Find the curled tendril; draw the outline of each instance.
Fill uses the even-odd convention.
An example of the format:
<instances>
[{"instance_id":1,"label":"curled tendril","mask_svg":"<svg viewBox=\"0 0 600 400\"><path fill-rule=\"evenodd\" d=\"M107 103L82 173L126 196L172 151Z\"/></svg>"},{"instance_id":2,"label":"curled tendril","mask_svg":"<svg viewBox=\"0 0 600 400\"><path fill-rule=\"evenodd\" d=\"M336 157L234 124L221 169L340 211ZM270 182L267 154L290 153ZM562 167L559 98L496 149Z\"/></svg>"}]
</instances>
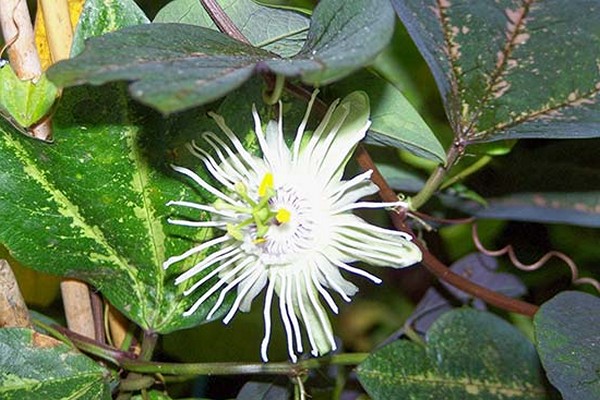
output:
<instances>
[{"instance_id":1,"label":"curled tendril","mask_svg":"<svg viewBox=\"0 0 600 400\"><path fill-rule=\"evenodd\" d=\"M498 250L489 250L484 247L479 238L477 230L477 226L474 222L472 226L472 235L473 241L477 249L484 254L493 257L498 257L507 254L510 260L514 266L524 271L535 271L543 266L553 257L561 259L569 268L571 272L571 280L574 285L579 285L588 284L594 287L600 293L600 283L595 279L588 277L579 277L579 272L576 264L570 257L563 253L558 251L550 251L545 254L535 262L530 264L524 264L516 256L513 246L510 244Z\"/></svg>"}]
</instances>

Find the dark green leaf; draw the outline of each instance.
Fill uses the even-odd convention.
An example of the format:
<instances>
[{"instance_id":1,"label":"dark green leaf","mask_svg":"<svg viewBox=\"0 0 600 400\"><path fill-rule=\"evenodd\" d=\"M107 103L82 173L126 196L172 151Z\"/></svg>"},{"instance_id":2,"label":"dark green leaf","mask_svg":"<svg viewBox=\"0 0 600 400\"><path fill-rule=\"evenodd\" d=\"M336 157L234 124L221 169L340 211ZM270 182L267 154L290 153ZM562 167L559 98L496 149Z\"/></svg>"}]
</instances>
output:
<instances>
[{"instance_id":1,"label":"dark green leaf","mask_svg":"<svg viewBox=\"0 0 600 400\"><path fill-rule=\"evenodd\" d=\"M395 20L393 10L388 0L326 0L319 2L312 15L311 24L306 43L301 51L288 62L280 62L271 66L274 71L286 75L294 75L301 74L303 81L316 86L332 82L349 74L360 67L371 63L376 55L384 48L391 38L393 33Z\"/></svg>"},{"instance_id":2,"label":"dark green leaf","mask_svg":"<svg viewBox=\"0 0 600 400\"><path fill-rule=\"evenodd\" d=\"M87 357L61 342L32 330L23 328L2 328L0 332L0 397L5 400L19 400L26 399L30 400L65 399L98 399L107 400L111 398L108 383L109 372Z\"/></svg>"},{"instance_id":3,"label":"dark green leaf","mask_svg":"<svg viewBox=\"0 0 600 400\"><path fill-rule=\"evenodd\" d=\"M366 71L361 71L331 86L331 94L336 97L342 97L354 91L363 88L368 90L371 107L371 119L372 123L366 139L367 143L403 148L421 157L437 161L441 163L445 162L445 151L432 131L418 113L396 87L377 76Z\"/></svg>"},{"instance_id":4,"label":"dark green leaf","mask_svg":"<svg viewBox=\"0 0 600 400\"><path fill-rule=\"evenodd\" d=\"M469 141L487 141L510 138L536 137L545 138L571 138L594 137L600 135L600 71L597 65L597 56L600 45L600 26L597 20L597 2L593 0L577 0L569 2L568 7L561 0L536 1L492 0L469 1L459 0L392 0L397 12L432 70L443 97L448 115L455 133L462 133Z\"/></svg>"},{"instance_id":5,"label":"dark green leaf","mask_svg":"<svg viewBox=\"0 0 600 400\"><path fill-rule=\"evenodd\" d=\"M479 204L460 202L458 207L481 218L493 218L558 223L566 223L584 226L600 227L600 164L597 154L596 148L600 141L596 140L559 141L545 146L539 146L529 149L523 147L517 148L507 157L497 158L491 166L494 173L482 176L477 182L484 190L483 194L487 201L487 206L483 207Z\"/></svg>"},{"instance_id":6,"label":"dark green leaf","mask_svg":"<svg viewBox=\"0 0 600 400\"><path fill-rule=\"evenodd\" d=\"M306 16L295 12L278 9L258 4L251 0L221 0L217 2L225 11L234 24L238 27L243 35L255 46L275 53L281 56L291 56L299 52L305 42L311 19ZM168 3L164 8L159 11L154 20L155 23L182 23L201 26L217 30L218 29L200 2L196 0L176 0Z\"/></svg>"},{"instance_id":7,"label":"dark green leaf","mask_svg":"<svg viewBox=\"0 0 600 400\"><path fill-rule=\"evenodd\" d=\"M86 0L76 28L71 51L71 58L81 53L85 45L85 41L89 38L101 35L128 26L148 23L149 21L144 13L133 0Z\"/></svg>"},{"instance_id":8,"label":"dark green leaf","mask_svg":"<svg viewBox=\"0 0 600 400\"><path fill-rule=\"evenodd\" d=\"M241 43L211 29L183 24L148 24L131 27L99 37L90 39L86 48L78 57L58 63L48 71L50 79L62 86L70 86L84 83L99 84L117 80L133 81L130 88L133 97L166 113L175 112L212 101L238 87L254 73L255 69L270 70L286 76L300 76L304 82L312 84L323 84L340 78L370 62L389 40L393 31L394 17L388 0L359 0L351 2L340 0L322 1L314 12L307 40L301 51L292 58L282 58L273 53Z\"/></svg>"},{"instance_id":9,"label":"dark green leaf","mask_svg":"<svg viewBox=\"0 0 600 400\"><path fill-rule=\"evenodd\" d=\"M60 85L66 86L84 83L101 84L116 80L134 80L130 87L131 94L137 99L158 109L163 112L168 113L210 102L238 87L251 76L257 62L277 57L263 50L248 46L211 29L183 24L145 24L131 27L89 40L88 45L81 55L71 60L60 62L49 70L49 77Z\"/></svg>"},{"instance_id":10,"label":"dark green leaf","mask_svg":"<svg viewBox=\"0 0 600 400\"><path fill-rule=\"evenodd\" d=\"M595 296L580 292L567 291L559 294L541 306L534 319L536 343L541 360L550 381L561 393L565 400L594 400L600 398L600 299Z\"/></svg>"},{"instance_id":11,"label":"dark green leaf","mask_svg":"<svg viewBox=\"0 0 600 400\"><path fill-rule=\"evenodd\" d=\"M192 138L168 130L159 118L147 119L145 126L131 122L137 118L128 107L124 87L108 86L102 88L82 88L65 92L53 120L56 142L51 146L27 139L0 125L0 171L0 218L3 222L0 232L0 240L22 264L38 270L85 280L95 285L112 304L143 328L166 332L199 324L204 320L208 305L192 316L184 318L181 313L193 303L194 298L181 295L185 285L175 286L172 281L178 272L175 266L164 272L161 264L169 256L179 254L209 237L210 233L202 229L183 229L166 224L166 217L174 211L165 205L167 201L184 199L203 202L204 194L176 176L167 165L172 162L194 168L201 164L182 146ZM181 268L192 265L194 260L182 263Z\"/></svg>"},{"instance_id":12,"label":"dark green leaf","mask_svg":"<svg viewBox=\"0 0 600 400\"><path fill-rule=\"evenodd\" d=\"M277 400L289 398L290 394L288 389L284 387L273 384L275 383L255 382L247 382L238 394L235 400Z\"/></svg>"},{"instance_id":13,"label":"dark green leaf","mask_svg":"<svg viewBox=\"0 0 600 400\"><path fill-rule=\"evenodd\" d=\"M546 399L542 374L535 348L522 334L511 325L494 315L469 309L451 311L439 318L429 330L426 349L410 341L397 341L373 353L358 368L359 380L373 399L446 399L450 400L481 399Z\"/></svg>"}]
</instances>

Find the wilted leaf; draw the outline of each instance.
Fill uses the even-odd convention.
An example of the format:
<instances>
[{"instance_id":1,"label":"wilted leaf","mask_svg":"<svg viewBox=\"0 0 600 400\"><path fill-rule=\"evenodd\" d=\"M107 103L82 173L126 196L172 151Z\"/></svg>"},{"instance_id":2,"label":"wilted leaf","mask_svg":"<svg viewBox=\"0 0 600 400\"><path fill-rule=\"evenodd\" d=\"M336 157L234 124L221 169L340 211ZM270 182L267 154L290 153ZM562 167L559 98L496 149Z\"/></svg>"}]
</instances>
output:
<instances>
[{"instance_id":1,"label":"wilted leaf","mask_svg":"<svg viewBox=\"0 0 600 400\"><path fill-rule=\"evenodd\" d=\"M393 5L430 67L442 94L448 116L455 133L462 133L470 142L527 137L552 138L572 138L595 137L600 134L599 122L600 72L597 66L597 56L600 40L597 17L597 2L587 0L570 1L567 7L561 0L542 1L487 0L471 1L449 0L393 0Z\"/></svg>"},{"instance_id":2,"label":"wilted leaf","mask_svg":"<svg viewBox=\"0 0 600 400\"><path fill-rule=\"evenodd\" d=\"M559 294L541 306L534 319L536 345L544 368L550 381L561 393L565 400L592 400L600 398L600 299L596 296L580 292L567 291Z\"/></svg>"},{"instance_id":3,"label":"wilted leaf","mask_svg":"<svg viewBox=\"0 0 600 400\"><path fill-rule=\"evenodd\" d=\"M514 327L498 317L488 313L462 308L443 315L429 330L426 348L412 342L399 340L371 354L358 368L358 379L373 399L450 399L497 400L546 399L542 373L535 349L531 343Z\"/></svg>"},{"instance_id":4,"label":"wilted leaf","mask_svg":"<svg viewBox=\"0 0 600 400\"><path fill-rule=\"evenodd\" d=\"M89 358L63 343L29 329L19 328L5 328L0 330L0 397L5 400L38 399L42 400L51 399L98 399L107 400L111 398L108 383L109 372Z\"/></svg>"}]
</instances>

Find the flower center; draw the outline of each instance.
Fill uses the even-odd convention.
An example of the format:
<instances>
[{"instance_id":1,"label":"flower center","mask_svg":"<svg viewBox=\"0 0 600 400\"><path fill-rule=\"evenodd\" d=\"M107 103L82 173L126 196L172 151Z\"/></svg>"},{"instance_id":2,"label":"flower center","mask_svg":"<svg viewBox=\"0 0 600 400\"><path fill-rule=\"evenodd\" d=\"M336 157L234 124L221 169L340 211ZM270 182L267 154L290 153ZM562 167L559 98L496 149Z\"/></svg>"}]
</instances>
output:
<instances>
[{"instance_id":1,"label":"flower center","mask_svg":"<svg viewBox=\"0 0 600 400\"><path fill-rule=\"evenodd\" d=\"M215 207L230 209L248 217L236 224L231 222L226 227L229 236L246 243L250 242L256 253L267 265L288 264L302 251L312 247L315 220L312 216L312 207L308 200L303 196L292 186L284 186L274 189L274 179L272 173L268 172L264 176L254 197L250 195L247 188L240 182L235 187L235 192L248 206L238 207L220 203Z\"/></svg>"}]
</instances>

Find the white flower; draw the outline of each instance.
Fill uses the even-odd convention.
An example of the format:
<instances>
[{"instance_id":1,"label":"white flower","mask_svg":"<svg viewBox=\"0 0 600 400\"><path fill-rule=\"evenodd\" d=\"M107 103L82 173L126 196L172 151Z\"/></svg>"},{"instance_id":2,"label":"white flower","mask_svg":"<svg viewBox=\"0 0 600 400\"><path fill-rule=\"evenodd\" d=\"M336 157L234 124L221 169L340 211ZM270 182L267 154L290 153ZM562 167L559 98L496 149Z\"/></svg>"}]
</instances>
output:
<instances>
[{"instance_id":1,"label":"white flower","mask_svg":"<svg viewBox=\"0 0 600 400\"><path fill-rule=\"evenodd\" d=\"M225 123L221 116L211 115L226 136L228 141L210 132L201 135L213 154L194 143L188 147L193 154L202 160L208 172L224 188L219 190L189 169L178 167L173 168L186 175L218 199L212 204L199 204L183 201L173 201L168 203L208 212L212 217L210 221L168 220L173 224L197 227L212 227L222 230L224 234L165 261L164 268L195 254L213 248L217 250L175 279L178 284L208 272L184 292L187 296L202 286L207 290L183 315L189 315L216 293L221 292L207 319L212 317L231 290L237 289L236 299L223 321L228 324L238 310L249 311L253 299L266 287L264 312L265 334L261 348L262 359L266 362L271 330L271 306L275 292L279 299L279 310L287 336L289 357L295 362L303 349L302 322L313 356L323 355L337 347L321 297L335 314L339 309L327 289L335 290L346 302L358 291L357 287L342 277L341 271L358 274L380 284L380 279L349 264L360 260L373 265L399 268L421 261L421 253L408 234L373 226L352 213L355 209L406 206L403 202L387 203L357 202L363 197L377 192L378 188L370 180L371 170L346 181L341 179L344 169L356 145L364 136L370 124L368 98L363 92L355 92L331 106L313 134L305 135L304 131L316 96L315 91L290 150L284 141L281 114L278 121L268 122L265 133L258 115L254 107L255 131L263 158L251 155Z\"/></svg>"}]
</instances>

